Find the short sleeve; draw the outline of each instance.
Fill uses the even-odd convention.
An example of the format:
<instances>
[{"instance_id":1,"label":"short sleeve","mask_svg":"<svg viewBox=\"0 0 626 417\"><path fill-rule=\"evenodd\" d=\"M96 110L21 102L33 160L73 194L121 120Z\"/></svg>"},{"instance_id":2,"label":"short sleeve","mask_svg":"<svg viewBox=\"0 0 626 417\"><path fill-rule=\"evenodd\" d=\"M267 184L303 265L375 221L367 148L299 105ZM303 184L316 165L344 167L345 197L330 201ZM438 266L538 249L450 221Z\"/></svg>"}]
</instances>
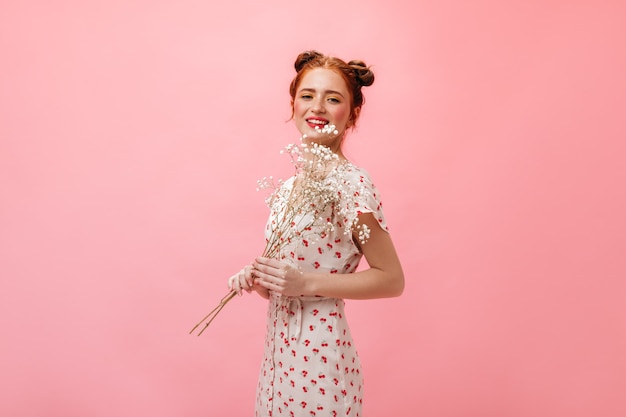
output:
<instances>
[{"instance_id":1,"label":"short sleeve","mask_svg":"<svg viewBox=\"0 0 626 417\"><path fill-rule=\"evenodd\" d=\"M372 213L382 229L389 232L383 211L383 207L379 192L367 171L361 168L353 166L348 173L350 182L357 187L357 194L354 203L357 216L366 213Z\"/></svg>"}]
</instances>

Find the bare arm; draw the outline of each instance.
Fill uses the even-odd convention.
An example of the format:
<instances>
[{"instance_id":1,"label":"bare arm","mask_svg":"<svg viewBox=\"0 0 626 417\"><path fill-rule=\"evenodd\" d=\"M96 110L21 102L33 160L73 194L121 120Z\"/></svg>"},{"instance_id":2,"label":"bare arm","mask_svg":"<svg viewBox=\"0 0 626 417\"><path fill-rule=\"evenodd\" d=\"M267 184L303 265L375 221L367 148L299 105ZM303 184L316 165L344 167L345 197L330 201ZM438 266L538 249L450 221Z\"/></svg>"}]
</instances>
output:
<instances>
[{"instance_id":1,"label":"bare arm","mask_svg":"<svg viewBox=\"0 0 626 417\"><path fill-rule=\"evenodd\" d=\"M386 231L382 230L374 216L370 213L366 213L359 216L360 224L366 224L370 229L370 238L362 247L363 253L370 267L364 271L348 274L313 273L303 273L290 264L266 258L258 258L253 265L254 269L252 273L256 278L254 283L267 289L279 292L285 295L318 295L327 297L353 299L367 299L393 297L398 296L404 291L404 275L390 235Z\"/></svg>"}]
</instances>

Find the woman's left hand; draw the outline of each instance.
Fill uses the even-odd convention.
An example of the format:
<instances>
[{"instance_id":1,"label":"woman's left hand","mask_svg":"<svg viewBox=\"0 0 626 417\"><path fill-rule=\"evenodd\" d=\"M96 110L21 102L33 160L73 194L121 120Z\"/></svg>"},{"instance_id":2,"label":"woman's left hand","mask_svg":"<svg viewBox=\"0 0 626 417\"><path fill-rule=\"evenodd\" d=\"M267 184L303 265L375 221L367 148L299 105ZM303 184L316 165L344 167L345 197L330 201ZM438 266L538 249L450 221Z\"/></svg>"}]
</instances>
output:
<instances>
[{"instance_id":1,"label":"woman's left hand","mask_svg":"<svg viewBox=\"0 0 626 417\"><path fill-rule=\"evenodd\" d=\"M306 282L303 278L303 273L296 267L292 264L268 258L258 257L253 264L253 269L252 274L256 278L254 283L258 285L286 296L293 296L306 295L305 286Z\"/></svg>"}]
</instances>

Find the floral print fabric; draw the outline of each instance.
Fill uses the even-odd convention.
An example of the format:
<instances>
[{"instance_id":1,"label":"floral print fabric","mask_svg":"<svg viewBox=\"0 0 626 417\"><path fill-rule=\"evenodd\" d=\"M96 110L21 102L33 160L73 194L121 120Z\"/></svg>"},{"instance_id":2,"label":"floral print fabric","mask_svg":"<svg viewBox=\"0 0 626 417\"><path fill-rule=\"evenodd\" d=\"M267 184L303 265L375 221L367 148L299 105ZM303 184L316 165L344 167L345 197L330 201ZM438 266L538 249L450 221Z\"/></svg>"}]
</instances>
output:
<instances>
[{"instance_id":1,"label":"floral print fabric","mask_svg":"<svg viewBox=\"0 0 626 417\"><path fill-rule=\"evenodd\" d=\"M363 389L363 382L360 362L350 332L342 299L313 296L287 297L270 291L264 352L257 389L256 417L343 416L354 417L361 416ZM351 273L355 271L362 257L362 253L349 234L345 234L339 219L334 219L338 226L331 232L322 233L318 239L293 242L281 256L283 260L293 262L304 272ZM363 183L367 192L356 200L355 209L359 213L373 213L382 229L387 229L378 193L367 172L350 164L349 180ZM279 209L285 205L278 200L271 211L266 232L267 237L272 219L280 214ZM294 182L292 178L283 185L286 197Z\"/></svg>"}]
</instances>

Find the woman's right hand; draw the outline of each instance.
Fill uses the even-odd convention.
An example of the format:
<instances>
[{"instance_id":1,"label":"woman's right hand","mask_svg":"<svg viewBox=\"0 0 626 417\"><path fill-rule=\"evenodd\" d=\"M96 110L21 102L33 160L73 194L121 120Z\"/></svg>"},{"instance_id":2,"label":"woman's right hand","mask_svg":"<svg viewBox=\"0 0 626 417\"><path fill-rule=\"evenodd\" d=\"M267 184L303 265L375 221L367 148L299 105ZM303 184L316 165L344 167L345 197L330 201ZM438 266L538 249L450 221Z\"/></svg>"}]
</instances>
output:
<instances>
[{"instance_id":1,"label":"woman's right hand","mask_svg":"<svg viewBox=\"0 0 626 417\"><path fill-rule=\"evenodd\" d=\"M237 273L229 278L228 282L228 286L230 290L235 290L240 296L242 293L242 289L249 293L254 289L258 294L267 299L269 296L268 290L261 286L254 283L254 277L252 273L253 268L252 265L247 265L241 270Z\"/></svg>"}]
</instances>

